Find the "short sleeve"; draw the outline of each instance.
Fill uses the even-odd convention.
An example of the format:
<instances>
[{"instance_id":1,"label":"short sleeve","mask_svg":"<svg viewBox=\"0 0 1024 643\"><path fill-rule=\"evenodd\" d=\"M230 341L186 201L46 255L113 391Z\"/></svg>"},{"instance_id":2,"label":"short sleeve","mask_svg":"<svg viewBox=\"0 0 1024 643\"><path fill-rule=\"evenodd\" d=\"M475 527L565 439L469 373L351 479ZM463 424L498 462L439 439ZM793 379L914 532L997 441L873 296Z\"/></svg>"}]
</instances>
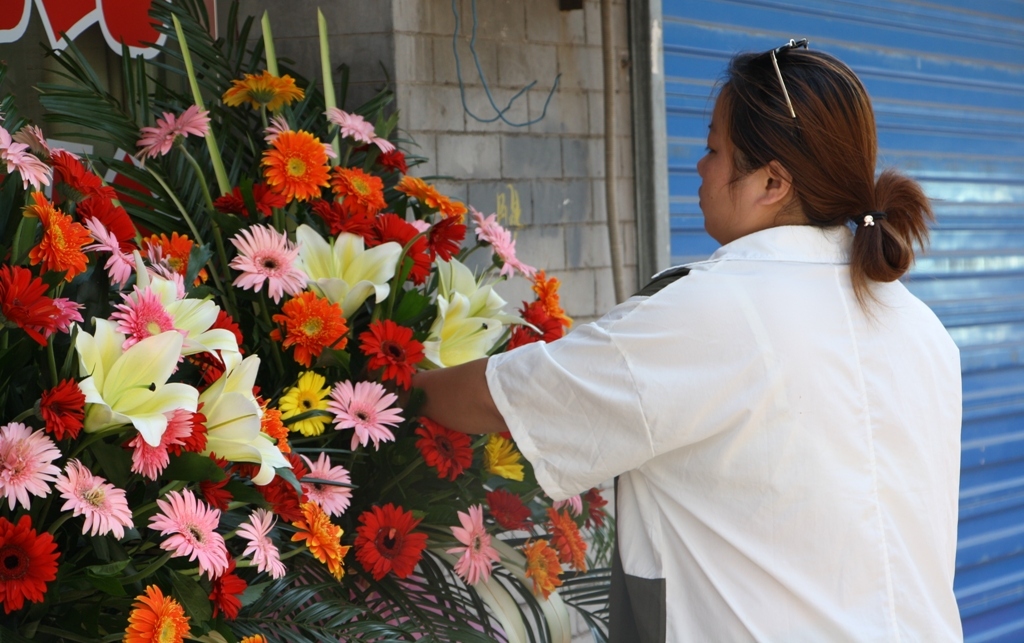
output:
<instances>
[{"instance_id":1,"label":"short sleeve","mask_svg":"<svg viewBox=\"0 0 1024 643\"><path fill-rule=\"evenodd\" d=\"M626 360L606 326L599 323L583 325L556 342L530 344L490 358L487 370L487 381L492 396L520 449L533 466L539 483L548 495L555 499L563 499L580 493L623 472L638 466L653 456L651 440L638 392L632 381Z\"/></svg>"}]
</instances>

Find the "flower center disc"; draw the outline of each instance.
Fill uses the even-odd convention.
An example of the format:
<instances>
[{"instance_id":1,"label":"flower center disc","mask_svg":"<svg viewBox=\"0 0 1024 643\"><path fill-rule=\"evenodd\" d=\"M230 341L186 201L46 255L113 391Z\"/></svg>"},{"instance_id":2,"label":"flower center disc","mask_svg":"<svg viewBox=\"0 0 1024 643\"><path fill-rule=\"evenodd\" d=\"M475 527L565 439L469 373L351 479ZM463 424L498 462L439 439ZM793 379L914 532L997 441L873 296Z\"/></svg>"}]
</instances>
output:
<instances>
[{"instance_id":1,"label":"flower center disc","mask_svg":"<svg viewBox=\"0 0 1024 643\"><path fill-rule=\"evenodd\" d=\"M5 546L0 551L0 580L7 581L20 579L27 575L29 568L29 558L26 552L21 548L14 546Z\"/></svg>"},{"instance_id":2,"label":"flower center disc","mask_svg":"<svg viewBox=\"0 0 1024 643\"><path fill-rule=\"evenodd\" d=\"M293 157L289 159L288 158L287 169L288 174L294 177L303 176L306 172L306 163L301 159Z\"/></svg>"},{"instance_id":3,"label":"flower center disc","mask_svg":"<svg viewBox=\"0 0 1024 643\"><path fill-rule=\"evenodd\" d=\"M401 361L405 359L406 355L404 349L395 342L387 341L382 344L383 353L384 352L393 359L397 361Z\"/></svg>"}]
</instances>

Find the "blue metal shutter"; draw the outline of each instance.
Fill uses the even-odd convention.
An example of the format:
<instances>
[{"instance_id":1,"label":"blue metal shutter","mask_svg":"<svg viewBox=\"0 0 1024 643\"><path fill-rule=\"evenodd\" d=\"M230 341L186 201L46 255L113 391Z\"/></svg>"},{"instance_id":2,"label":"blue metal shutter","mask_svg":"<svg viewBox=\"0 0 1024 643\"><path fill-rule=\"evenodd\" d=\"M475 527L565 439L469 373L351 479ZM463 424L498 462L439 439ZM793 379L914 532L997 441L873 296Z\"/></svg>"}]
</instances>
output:
<instances>
[{"instance_id":1,"label":"blue metal shutter","mask_svg":"<svg viewBox=\"0 0 1024 643\"><path fill-rule=\"evenodd\" d=\"M848 63L864 81L874 101L880 142L880 166L897 166L920 182L934 202L937 219L928 253L920 256L906 284L939 315L961 349L964 381L964 412L956 592L967 641L1024 641L1024 3L1007 0L933 0L929 3L883 0L826 0L810 3L787 0L663 0L664 50L672 254L673 264L704 258L718 246L704 231L698 204L696 163L703 154L713 86L733 52L765 50L799 36Z\"/></svg>"}]
</instances>

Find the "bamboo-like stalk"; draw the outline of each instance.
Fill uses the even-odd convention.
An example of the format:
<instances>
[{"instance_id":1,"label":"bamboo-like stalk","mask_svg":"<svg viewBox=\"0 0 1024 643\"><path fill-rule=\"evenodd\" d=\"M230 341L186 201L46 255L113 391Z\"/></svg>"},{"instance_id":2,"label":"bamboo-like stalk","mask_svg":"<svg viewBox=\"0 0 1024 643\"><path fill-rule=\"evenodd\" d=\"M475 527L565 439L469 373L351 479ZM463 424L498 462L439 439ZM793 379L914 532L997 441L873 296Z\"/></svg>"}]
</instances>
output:
<instances>
[{"instance_id":1,"label":"bamboo-like stalk","mask_svg":"<svg viewBox=\"0 0 1024 643\"><path fill-rule=\"evenodd\" d=\"M195 103L202 111L205 107L195 73L188 45L180 22L176 15L172 15L173 24L185 64L190 86ZM205 137L221 195L229 194L232 190L212 127L209 128Z\"/></svg>"},{"instance_id":2,"label":"bamboo-like stalk","mask_svg":"<svg viewBox=\"0 0 1024 643\"><path fill-rule=\"evenodd\" d=\"M333 82L326 21L322 12L318 7L318 20L320 55L325 103L326 109L337 107L335 90ZM335 153L335 158L340 159L340 144L339 135L335 134L331 142L332 147Z\"/></svg>"},{"instance_id":3,"label":"bamboo-like stalk","mask_svg":"<svg viewBox=\"0 0 1024 643\"><path fill-rule=\"evenodd\" d=\"M273 40L269 15L265 10L261 19L261 25L264 42L267 70L272 76L280 77L276 54L276 51Z\"/></svg>"}]
</instances>

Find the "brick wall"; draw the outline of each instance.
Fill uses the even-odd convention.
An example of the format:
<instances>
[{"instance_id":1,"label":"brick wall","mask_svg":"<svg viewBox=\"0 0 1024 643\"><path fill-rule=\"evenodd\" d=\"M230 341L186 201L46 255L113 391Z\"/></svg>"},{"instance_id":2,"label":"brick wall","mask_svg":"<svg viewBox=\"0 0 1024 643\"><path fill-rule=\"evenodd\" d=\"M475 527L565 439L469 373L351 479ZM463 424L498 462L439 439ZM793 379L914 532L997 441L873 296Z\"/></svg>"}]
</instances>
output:
<instances>
[{"instance_id":1,"label":"brick wall","mask_svg":"<svg viewBox=\"0 0 1024 643\"><path fill-rule=\"evenodd\" d=\"M562 74L543 120L525 127L514 127L499 121L483 124L463 109L452 42L456 21L450 0L399 0L393 3L395 81L401 126L431 161L415 171L419 176L448 175L454 179L437 183L441 191L468 202L486 214L496 212L515 230L519 257L562 280L562 301L569 314L581 322L594 318L615 305L604 203L602 58L599 2L588 0L583 10L559 12L557 0L477 0L476 47L483 75L500 107L527 84L538 81L505 112L509 121L520 123L540 117L553 81ZM619 65L617 80L618 177L616 190L628 290L637 282L629 83L626 5L621 0L615 4L616 46ZM486 120L495 117L469 49L471 0L458 0L460 19L459 58L467 107L474 114ZM531 297L527 283L516 279L498 289L512 304Z\"/></svg>"}]
</instances>

